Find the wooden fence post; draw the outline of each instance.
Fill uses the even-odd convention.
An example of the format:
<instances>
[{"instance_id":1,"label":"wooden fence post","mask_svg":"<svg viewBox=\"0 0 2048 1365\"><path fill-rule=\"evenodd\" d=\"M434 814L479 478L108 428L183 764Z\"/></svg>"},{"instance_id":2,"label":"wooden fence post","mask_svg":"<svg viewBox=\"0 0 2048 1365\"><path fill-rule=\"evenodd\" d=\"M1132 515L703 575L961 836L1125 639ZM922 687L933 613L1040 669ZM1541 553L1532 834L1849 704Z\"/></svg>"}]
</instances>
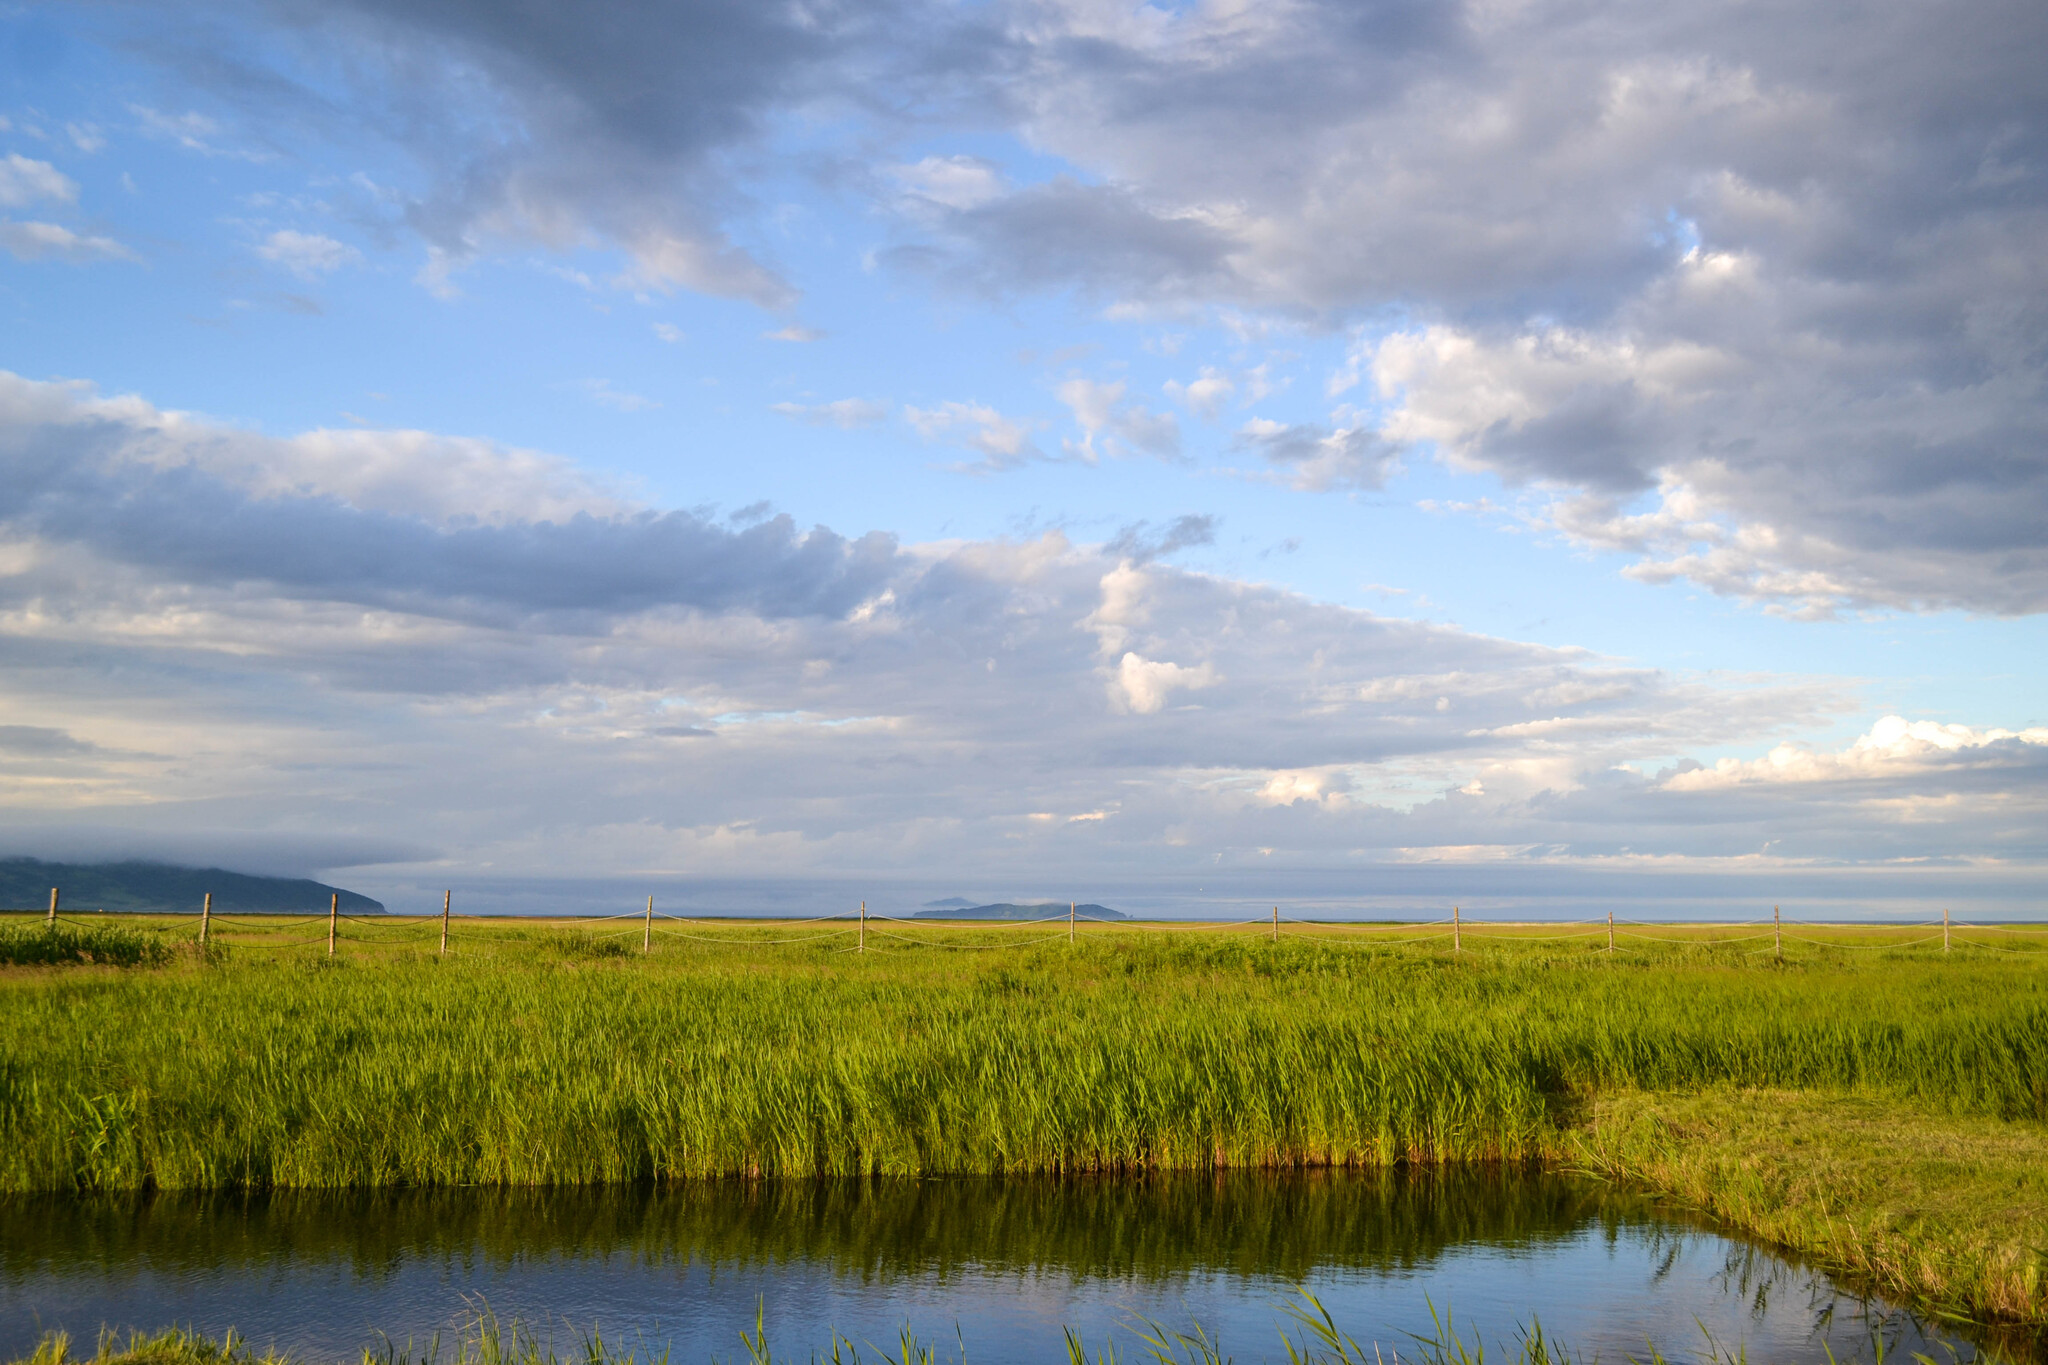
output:
<instances>
[{"instance_id":1,"label":"wooden fence post","mask_svg":"<svg viewBox=\"0 0 2048 1365\"><path fill-rule=\"evenodd\" d=\"M444 890L444 903L443 914L441 923L440 954L445 956L448 944L450 909L452 898L452 890Z\"/></svg>"},{"instance_id":2,"label":"wooden fence post","mask_svg":"<svg viewBox=\"0 0 2048 1365\"><path fill-rule=\"evenodd\" d=\"M1943 950L1946 954L1950 949L1950 911L1945 907L1942 912L1943 918Z\"/></svg>"},{"instance_id":3,"label":"wooden fence post","mask_svg":"<svg viewBox=\"0 0 2048 1365\"><path fill-rule=\"evenodd\" d=\"M1273 908L1272 927L1272 941L1276 944L1278 940L1279 922L1279 910L1276 904Z\"/></svg>"},{"instance_id":4,"label":"wooden fence post","mask_svg":"<svg viewBox=\"0 0 2048 1365\"><path fill-rule=\"evenodd\" d=\"M49 908L47 922L50 927L54 929L59 901L59 888L53 887L50 892Z\"/></svg>"},{"instance_id":5,"label":"wooden fence post","mask_svg":"<svg viewBox=\"0 0 2048 1365\"><path fill-rule=\"evenodd\" d=\"M653 909L653 898L651 894L647 901L646 917L643 935L643 954L651 952L651 928Z\"/></svg>"},{"instance_id":6,"label":"wooden fence post","mask_svg":"<svg viewBox=\"0 0 2048 1365\"><path fill-rule=\"evenodd\" d=\"M1077 902L1070 900L1069 933L1070 947L1075 943L1075 927Z\"/></svg>"},{"instance_id":7,"label":"wooden fence post","mask_svg":"<svg viewBox=\"0 0 2048 1365\"><path fill-rule=\"evenodd\" d=\"M859 919L859 927L857 943L857 951L864 954L865 950L865 927L867 916L865 901L860 901Z\"/></svg>"},{"instance_id":8,"label":"wooden fence post","mask_svg":"<svg viewBox=\"0 0 2048 1365\"><path fill-rule=\"evenodd\" d=\"M1774 905L1773 909L1774 937L1774 959L1777 963L1782 964L1782 926L1779 906Z\"/></svg>"},{"instance_id":9,"label":"wooden fence post","mask_svg":"<svg viewBox=\"0 0 2048 1365\"><path fill-rule=\"evenodd\" d=\"M199 942L203 947L208 941L210 927L211 891L204 893L199 938Z\"/></svg>"},{"instance_id":10,"label":"wooden fence post","mask_svg":"<svg viewBox=\"0 0 2048 1365\"><path fill-rule=\"evenodd\" d=\"M1454 953L1461 953L1462 949L1461 936L1461 923L1459 907L1454 905L1453 926Z\"/></svg>"},{"instance_id":11,"label":"wooden fence post","mask_svg":"<svg viewBox=\"0 0 2048 1365\"><path fill-rule=\"evenodd\" d=\"M330 894L330 920L327 947L327 954L330 958L334 956L336 949L337 926L338 916L338 892Z\"/></svg>"},{"instance_id":12,"label":"wooden fence post","mask_svg":"<svg viewBox=\"0 0 2048 1365\"><path fill-rule=\"evenodd\" d=\"M1614 951L1614 918L1612 910L1607 913L1607 951L1610 953Z\"/></svg>"}]
</instances>

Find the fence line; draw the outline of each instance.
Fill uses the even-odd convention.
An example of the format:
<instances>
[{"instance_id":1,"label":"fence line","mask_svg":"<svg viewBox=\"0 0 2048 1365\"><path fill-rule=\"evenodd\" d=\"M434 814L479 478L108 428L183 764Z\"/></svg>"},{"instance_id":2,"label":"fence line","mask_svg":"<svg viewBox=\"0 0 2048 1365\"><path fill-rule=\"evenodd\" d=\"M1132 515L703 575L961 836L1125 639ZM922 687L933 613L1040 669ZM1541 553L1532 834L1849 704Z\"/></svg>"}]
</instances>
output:
<instances>
[{"instance_id":1,"label":"fence line","mask_svg":"<svg viewBox=\"0 0 2048 1365\"><path fill-rule=\"evenodd\" d=\"M814 944L861 934L865 923L878 944L945 951L1028 949L1074 937L1079 928L1190 933L1254 932L1259 938L1360 947L1395 947L1425 943L1501 947L1608 939L1604 952L1641 952L1644 948L1618 945L1616 939L1675 946L1719 947L1770 941L1741 955L1781 954L1785 942L1816 950L1905 951L1940 942L1940 952L1980 950L2022 955L2048 955L2048 924L1971 923L1952 919L1879 923L1790 919L1675 922L1630 920L1466 921L1459 915L1428 921L1344 921L1273 915L1239 921L1102 920L1057 913L1025 920L988 920L891 916L863 911L800 917L695 917L642 908L614 914L539 917L454 915L449 892L441 912L410 916L370 916L334 911L283 918L203 912L172 928L148 927L208 946L276 950L340 943L399 948L428 943L439 930L441 952L460 951L449 932L459 928L466 947L504 938L487 929L579 931L596 943L642 934L644 950L651 951L654 936L742 949ZM1027 930L1061 924L1060 932L1020 939L1005 934L982 943L919 937L881 927L939 931ZM89 920L59 909L55 890L48 909L0 912L30 914L54 931L59 924L88 932L109 926L105 910ZM758 937L763 931L832 924L844 927L791 936ZM173 918L159 912L114 911L116 920ZM313 937L277 937L315 924L322 930ZM599 934L588 929L629 920L639 922ZM2006 935L2004 943L1971 935ZM1760 930L1715 936L1714 930ZM1850 941L1871 935L1887 935L1876 941ZM1906 939L1893 935L1932 930Z\"/></svg>"},{"instance_id":2,"label":"fence line","mask_svg":"<svg viewBox=\"0 0 2048 1365\"><path fill-rule=\"evenodd\" d=\"M1717 944L1751 942L1773 937L1770 933L1764 933L1723 938L1708 939L1649 934L1638 931L1616 930L1617 937L1635 938L1653 942Z\"/></svg>"},{"instance_id":3,"label":"fence line","mask_svg":"<svg viewBox=\"0 0 2048 1365\"><path fill-rule=\"evenodd\" d=\"M721 943L736 946L762 946L819 941L824 939L842 937L857 932L855 928L850 928L793 938L763 940L759 939L735 939L686 934L671 930L656 930L666 935L694 941Z\"/></svg>"}]
</instances>

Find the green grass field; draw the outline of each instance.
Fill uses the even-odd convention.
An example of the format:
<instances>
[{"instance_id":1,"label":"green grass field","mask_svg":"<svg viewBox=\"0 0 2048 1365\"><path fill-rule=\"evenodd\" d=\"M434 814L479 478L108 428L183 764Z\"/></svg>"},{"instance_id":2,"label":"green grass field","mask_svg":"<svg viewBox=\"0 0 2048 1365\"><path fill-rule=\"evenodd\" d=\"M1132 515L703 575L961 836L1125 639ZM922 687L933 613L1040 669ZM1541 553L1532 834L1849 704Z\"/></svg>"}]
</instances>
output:
<instances>
[{"instance_id":1,"label":"green grass field","mask_svg":"<svg viewBox=\"0 0 2048 1365\"><path fill-rule=\"evenodd\" d=\"M1918 1303L2018 1322L2048 1320L2048 934L1958 931L1948 954L1922 930L1788 930L1781 964L1766 930L1643 928L1606 953L1604 930L1464 927L1460 953L1439 928L1288 926L1277 944L1263 930L1084 925L1071 946L1063 926L872 925L862 953L848 925L660 926L647 956L636 921L590 926L458 919L444 959L435 922L346 922L340 956L325 956L325 918L294 922L217 919L209 957L179 946L169 966L0 968L0 1190L586 1182L730 1175L1058 1171L1226 1165L1540 1159L1644 1184ZM189 940L193 922L123 920L113 929ZM38 932L24 917L0 933Z\"/></svg>"}]
</instances>

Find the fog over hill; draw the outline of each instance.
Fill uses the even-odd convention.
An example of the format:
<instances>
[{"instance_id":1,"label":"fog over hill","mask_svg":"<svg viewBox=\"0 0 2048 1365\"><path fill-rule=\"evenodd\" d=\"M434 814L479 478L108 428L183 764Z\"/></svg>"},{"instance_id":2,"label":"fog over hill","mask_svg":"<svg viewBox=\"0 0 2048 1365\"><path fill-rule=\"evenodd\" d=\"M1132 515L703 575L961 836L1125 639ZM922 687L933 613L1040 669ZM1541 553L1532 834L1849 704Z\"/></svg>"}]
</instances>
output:
<instances>
[{"instance_id":1,"label":"fog over hill","mask_svg":"<svg viewBox=\"0 0 2048 1365\"><path fill-rule=\"evenodd\" d=\"M383 914L384 904L368 897L308 879L248 875L215 868L199 869L138 861L85 865L18 857L0 859L0 909L46 909L52 887L60 891L60 911L197 912L210 892L216 913L327 911L331 896L339 896L339 909L354 914Z\"/></svg>"}]
</instances>

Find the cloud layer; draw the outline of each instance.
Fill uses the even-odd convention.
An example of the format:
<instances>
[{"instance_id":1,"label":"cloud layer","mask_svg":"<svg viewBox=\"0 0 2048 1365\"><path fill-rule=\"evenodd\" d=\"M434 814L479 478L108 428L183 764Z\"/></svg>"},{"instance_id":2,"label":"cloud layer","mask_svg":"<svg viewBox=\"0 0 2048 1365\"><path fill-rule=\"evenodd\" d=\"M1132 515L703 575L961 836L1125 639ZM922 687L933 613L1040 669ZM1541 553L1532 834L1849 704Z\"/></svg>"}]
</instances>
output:
<instances>
[{"instance_id":1,"label":"cloud layer","mask_svg":"<svg viewBox=\"0 0 2048 1365\"><path fill-rule=\"evenodd\" d=\"M1784 868L2042 859L2044 738L1889 723L1845 756L1701 767L1685 753L1813 727L1842 701L1828 689L1788 682L1678 678L1587 656L1321 604L1282 590L1174 569L1156 556L1214 534L1197 516L1094 547L1062 538L922 545L634 507L542 456L410 431L268 438L78 388L5 377L0 392L0 644L7 662L0 764L15 772L12 822L126 830L131 843L237 827L279 846L429 846L459 869L844 875L1133 875L1515 861L1528 865Z\"/></svg>"},{"instance_id":2,"label":"cloud layer","mask_svg":"<svg viewBox=\"0 0 2048 1365\"><path fill-rule=\"evenodd\" d=\"M2041 9L2012 3L1955 16L1883 5L1647 8L1622 4L1296 5L1178 12L1040 3L1010 9L1005 54L1029 74L1006 85L1027 136L1101 178L1099 184L1027 186L956 209L944 227L959 269L1087 286L1162 308L1220 302L1364 324L1354 366L1384 410L1376 438L1557 494L1547 518L1568 536L1633 557L1641 577L1688 577L1716 591L1812 614L1865 606L2031 612L2048 606L2047 266L2035 245L2048 229L2048 98L2029 73L2048 36ZM1358 481L1300 466L1306 486Z\"/></svg>"},{"instance_id":3,"label":"cloud layer","mask_svg":"<svg viewBox=\"0 0 2048 1365\"><path fill-rule=\"evenodd\" d=\"M1629 557L1631 570L1808 615L1868 607L2024 613L2048 608L2048 263L2048 97L2035 77L2048 11L2012 0L1951 12L1871 3L1781 7L1537 3L1438 5L1313 0L1172 10L1080 0L1016 0L964 10L903 0L794 5L612 5L603 24L541 6L273 2L159 24L152 48L217 95L251 105L280 127L367 126L408 150L421 174L402 217L428 248L431 287L495 245L616 246L626 288L695 290L787 308L798 285L760 252L749 186L793 133L832 185L862 187L895 238L875 258L970 291L1080 291L1128 314L1234 309L1360 332L1348 377L1375 406L1317 431L1247 431L1243 439L1304 490L1376 486L1404 450L1539 490L1540 517L1570 538ZM1084 431L1071 453L1180 453L1175 421L1078 379L1062 393ZM980 153L893 158L893 146L993 127L1056 165L1027 177ZM0 227L15 254L83 259L124 254L114 241L41 222ZM998 469L1034 453L1014 424L937 411ZM47 165L17 157L0 170L0 201L66 197L74 187ZM302 275L347 263L341 243L282 233L261 250ZM1183 399L1211 413L1223 391L1194 380Z\"/></svg>"},{"instance_id":4,"label":"cloud layer","mask_svg":"<svg viewBox=\"0 0 2048 1365\"><path fill-rule=\"evenodd\" d=\"M660 306L628 330L668 368L597 349L536 381L547 402L645 434L694 421L682 371L772 352L775 382L744 401L781 444L858 460L909 441L940 466L1043 488L1236 487L1284 541L1307 497L1322 536L1455 470L1537 532L1649 583L1681 582L1792 617L1943 609L2012 616L2048 610L2048 94L2048 10L2003 0L1960 11L1879 6L1301 0L1173 7L1081 0L857 0L552 7L459 0L228 0L92 10L133 80L89 123L1 129L0 246L54 299L196 261L152 186L110 173L137 136L151 156L251 177L234 219L198 196L185 206L230 244L214 275L464 315L463 289L519 294L487 261L573 279L577 309ZM110 846L155 848L246 827L270 850L389 850L509 877L542 868L895 873L1059 867L1150 876L1334 876L1354 868L1681 869L1736 877L1913 868L1993 880L2041 865L2043 734L1917 715L1814 743L1852 702L1832 685L1677 673L1362 612L1170 561L1227 564L1253 536L1173 499L1009 523L1100 526L1104 537L912 542L773 514L653 506L551 454L431 430L312 430L282 438L74 385L0 377L0 766L16 822L102 830ZM142 105L136 53L170 76ZM917 331L920 308L980 310Z\"/></svg>"}]
</instances>

